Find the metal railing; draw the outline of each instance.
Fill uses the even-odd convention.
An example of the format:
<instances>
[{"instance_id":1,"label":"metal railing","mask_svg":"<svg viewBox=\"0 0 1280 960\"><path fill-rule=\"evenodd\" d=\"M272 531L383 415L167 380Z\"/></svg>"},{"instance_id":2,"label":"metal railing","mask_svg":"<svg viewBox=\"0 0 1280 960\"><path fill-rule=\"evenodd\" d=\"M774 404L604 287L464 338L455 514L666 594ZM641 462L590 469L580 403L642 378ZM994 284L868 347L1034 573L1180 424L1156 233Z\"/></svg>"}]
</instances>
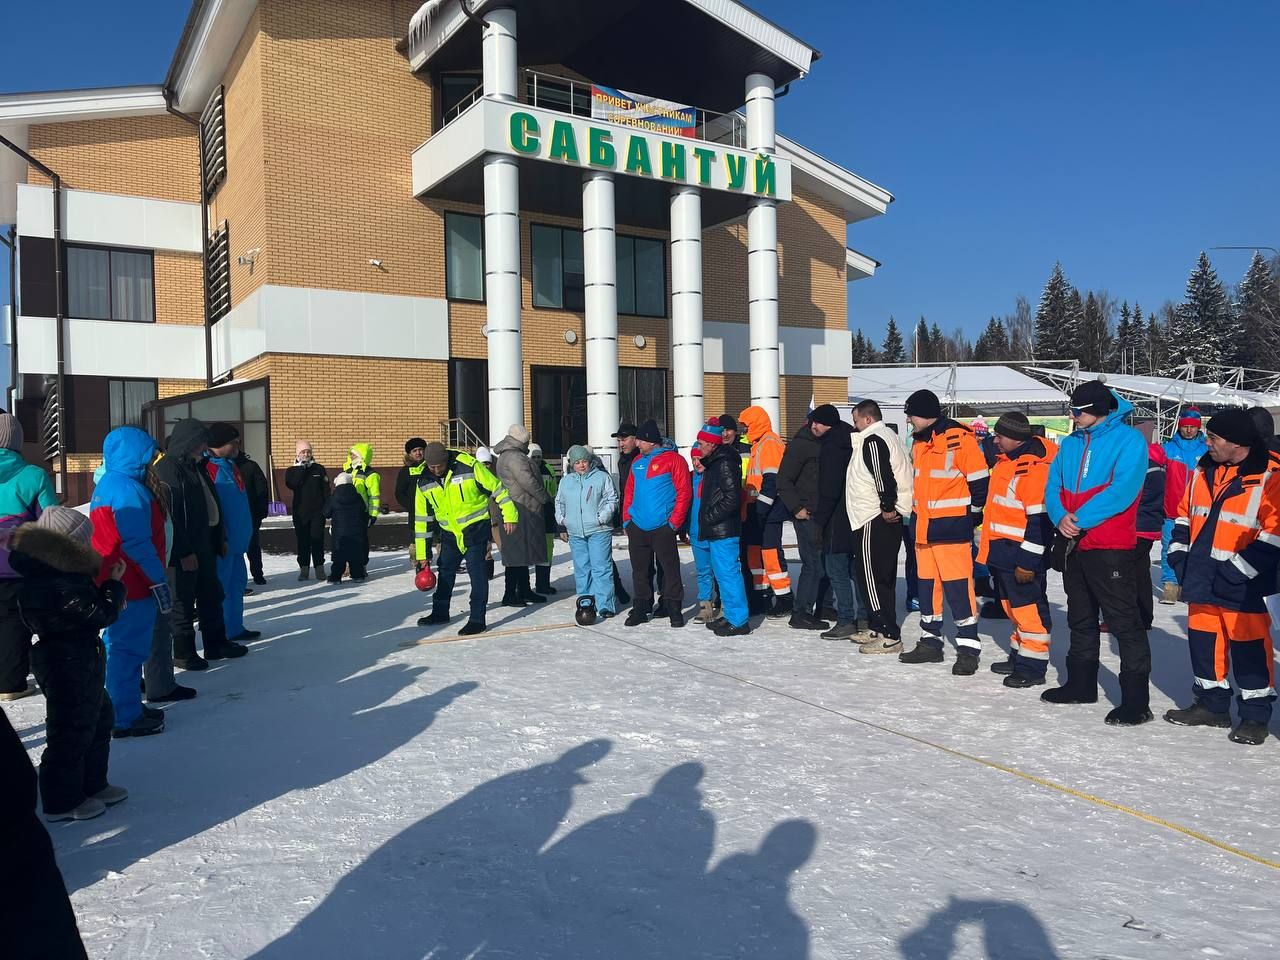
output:
<instances>
[{"instance_id":1,"label":"metal railing","mask_svg":"<svg viewBox=\"0 0 1280 960\"><path fill-rule=\"evenodd\" d=\"M462 115L483 96L483 84L478 84L474 90L442 116L442 127L447 125Z\"/></svg>"},{"instance_id":2,"label":"metal railing","mask_svg":"<svg viewBox=\"0 0 1280 960\"><path fill-rule=\"evenodd\" d=\"M441 440L448 448L473 452L477 448L486 445L480 435L461 418L451 418L439 422L441 433Z\"/></svg>"}]
</instances>

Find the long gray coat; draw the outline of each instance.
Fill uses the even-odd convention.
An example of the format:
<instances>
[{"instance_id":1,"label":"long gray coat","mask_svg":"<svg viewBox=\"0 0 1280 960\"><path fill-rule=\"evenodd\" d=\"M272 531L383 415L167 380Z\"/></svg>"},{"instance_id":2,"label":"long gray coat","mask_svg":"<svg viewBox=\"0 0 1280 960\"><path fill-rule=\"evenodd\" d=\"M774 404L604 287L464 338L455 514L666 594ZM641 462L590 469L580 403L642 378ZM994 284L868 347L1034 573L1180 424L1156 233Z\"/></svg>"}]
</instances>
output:
<instances>
[{"instance_id":1,"label":"long gray coat","mask_svg":"<svg viewBox=\"0 0 1280 960\"><path fill-rule=\"evenodd\" d=\"M492 448L496 457L495 472L507 490L518 510L518 523L514 534L507 535L501 526L497 528L503 566L528 566L547 565L546 527L543 517L543 505L550 500L541 479L528 456L528 444L519 442L508 436Z\"/></svg>"}]
</instances>

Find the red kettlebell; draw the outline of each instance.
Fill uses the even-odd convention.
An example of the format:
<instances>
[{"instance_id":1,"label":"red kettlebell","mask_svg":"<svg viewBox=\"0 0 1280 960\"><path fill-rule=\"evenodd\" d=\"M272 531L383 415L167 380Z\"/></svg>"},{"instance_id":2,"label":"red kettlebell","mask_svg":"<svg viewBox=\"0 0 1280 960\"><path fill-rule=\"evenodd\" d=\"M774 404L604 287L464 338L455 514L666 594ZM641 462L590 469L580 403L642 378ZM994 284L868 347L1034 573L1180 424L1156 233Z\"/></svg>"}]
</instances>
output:
<instances>
[{"instance_id":1,"label":"red kettlebell","mask_svg":"<svg viewBox=\"0 0 1280 960\"><path fill-rule=\"evenodd\" d=\"M417 572L415 579L415 585L418 590L425 592L433 590L436 585L436 578L430 566L425 566Z\"/></svg>"}]
</instances>

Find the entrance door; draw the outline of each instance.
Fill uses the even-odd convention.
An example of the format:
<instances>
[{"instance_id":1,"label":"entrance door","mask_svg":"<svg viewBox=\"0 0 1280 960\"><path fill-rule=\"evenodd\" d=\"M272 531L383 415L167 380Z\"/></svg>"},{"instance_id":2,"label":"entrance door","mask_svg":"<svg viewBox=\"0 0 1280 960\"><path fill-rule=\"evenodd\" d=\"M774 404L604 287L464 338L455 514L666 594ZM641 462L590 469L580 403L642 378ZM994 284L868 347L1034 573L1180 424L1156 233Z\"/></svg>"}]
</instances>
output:
<instances>
[{"instance_id":1,"label":"entrance door","mask_svg":"<svg viewBox=\"0 0 1280 960\"><path fill-rule=\"evenodd\" d=\"M587 390L585 370L580 368L536 367L531 370L533 418L532 428L533 440L542 446L545 459L550 463L558 461L573 444L585 444L587 440Z\"/></svg>"}]
</instances>

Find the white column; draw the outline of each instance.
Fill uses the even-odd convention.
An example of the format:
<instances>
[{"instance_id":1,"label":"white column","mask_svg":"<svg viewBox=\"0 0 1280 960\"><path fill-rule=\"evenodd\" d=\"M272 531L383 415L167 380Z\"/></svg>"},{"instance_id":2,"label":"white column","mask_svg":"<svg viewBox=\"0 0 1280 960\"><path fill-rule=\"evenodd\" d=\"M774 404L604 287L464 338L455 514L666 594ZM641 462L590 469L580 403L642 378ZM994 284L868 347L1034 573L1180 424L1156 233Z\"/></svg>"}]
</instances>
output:
<instances>
[{"instance_id":1,"label":"white column","mask_svg":"<svg viewBox=\"0 0 1280 960\"><path fill-rule=\"evenodd\" d=\"M775 430L781 431L779 373L777 215L776 200L759 198L752 201L748 216L748 247L750 386L752 404L763 407L770 415ZM746 82L747 144L750 151L772 155L776 147L774 84L771 78L762 74L750 74Z\"/></svg>"},{"instance_id":2,"label":"white column","mask_svg":"<svg viewBox=\"0 0 1280 960\"><path fill-rule=\"evenodd\" d=\"M670 203L670 231L672 282L672 365L674 404L673 438L686 458L704 419L703 284L701 198L696 187L681 186L673 188Z\"/></svg>"},{"instance_id":3,"label":"white column","mask_svg":"<svg viewBox=\"0 0 1280 960\"><path fill-rule=\"evenodd\" d=\"M585 283L585 352L587 387L588 442L613 472L616 468L618 452L617 441L610 436L619 426L617 269L616 254L615 187L612 173L588 172L583 177L583 243Z\"/></svg>"},{"instance_id":4,"label":"white column","mask_svg":"<svg viewBox=\"0 0 1280 960\"><path fill-rule=\"evenodd\" d=\"M504 436L512 424L525 422L521 334L521 305L518 159L509 156L486 154L483 161L485 220L485 254L489 412L489 442ZM483 87L485 95L515 101L518 93L515 10L506 8L488 11L483 36Z\"/></svg>"}]
</instances>

